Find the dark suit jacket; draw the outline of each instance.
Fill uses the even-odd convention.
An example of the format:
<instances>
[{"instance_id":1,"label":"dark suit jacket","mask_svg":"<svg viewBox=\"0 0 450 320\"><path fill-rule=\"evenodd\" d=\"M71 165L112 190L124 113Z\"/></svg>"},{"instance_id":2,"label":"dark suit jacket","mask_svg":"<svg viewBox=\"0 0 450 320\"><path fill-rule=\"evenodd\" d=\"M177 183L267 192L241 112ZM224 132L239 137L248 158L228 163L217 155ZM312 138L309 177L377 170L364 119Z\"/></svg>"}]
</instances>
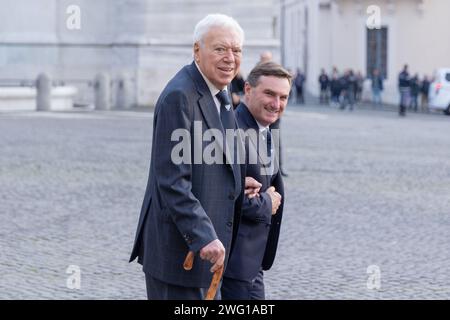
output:
<instances>
[{"instance_id":1,"label":"dark suit jacket","mask_svg":"<svg viewBox=\"0 0 450 320\"><path fill-rule=\"evenodd\" d=\"M275 257L278 241L283 210L284 196L284 191L282 177L279 168L275 165L274 175L266 175L261 165L265 161L258 157L258 162L252 164L249 160L249 155L258 151L258 143L250 134L245 143L247 159L246 176L250 176L254 178L262 184L260 198L256 197L252 199L244 198L239 228L234 247L227 268L225 272L225 276L240 280L249 280L254 279L260 269L267 270L271 267ZM245 104L241 103L236 109L235 114L240 128L245 130L252 129L259 133L259 127L255 120L247 108ZM269 186L274 186L277 192L282 195L282 202L276 214L272 215L272 206L270 196L265 192ZM274 128L278 128L276 122ZM273 139L275 144L277 139ZM275 150L279 146L275 145Z\"/></svg>"},{"instance_id":2,"label":"dark suit jacket","mask_svg":"<svg viewBox=\"0 0 450 320\"><path fill-rule=\"evenodd\" d=\"M149 177L138 225L130 262L137 257L145 272L162 281L172 284L191 287L208 287L211 280L210 263L201 259L197 256L194 261L193 269L189 271L183 270L183 262L189 250L196 252L215 239L220 239L226 250L226 264L231 245L234 223L239 221L239 215L243 194L243 180L246 176L241 174L242 167L237 164L205 164L203 160L198 163L194 158L194 151L199 145L194 142L194 137L198 138L201 152L212 141L202 141L203 133L208 129L216 128L223 131L219 115L208 87L194 63L179 71L170 81L161 94L156 105L154 115L152 149ZM192 141L187 155L191 164L187 163L175 164L171 158L171 152L181 140L171 141L171 135L177 129L185 129L186 137Z\"/></svg>"}]
</instances>

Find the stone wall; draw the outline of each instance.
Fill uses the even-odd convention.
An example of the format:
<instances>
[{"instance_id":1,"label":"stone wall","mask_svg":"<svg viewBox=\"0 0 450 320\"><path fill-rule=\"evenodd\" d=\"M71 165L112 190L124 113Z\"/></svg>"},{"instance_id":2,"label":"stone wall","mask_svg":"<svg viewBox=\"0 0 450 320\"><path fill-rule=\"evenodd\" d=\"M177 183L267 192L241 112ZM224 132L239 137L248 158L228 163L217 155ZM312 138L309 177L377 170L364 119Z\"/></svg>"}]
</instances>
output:
<instances>
[{"instance_id":1,"label":"stone wall","mask_svg":"<svg viewBox=\"0 0 450 320\"><path fill-rule=\"evenodd\" d=\"M19 0L12 2L8 0L0 0L0 80L5 79L19 80L26 79L32 80L41 72L46 72L55 80L63 80L67 83L79 86L79 101L91 96L88 81L92 81L99 72L108 72L112 80L112 104L115 105L117 80L120 75L124 75L130 80L133 104L144 105L152 105L156 100L162 88L181 66L190 63L192 58L192 33L196 22L209 13L223 13L236 17L246 33L242 71L246 75L257 61L260 53L265 50L271 50L274 54L275 59L279 59L278 0L251 0L244 2L239 1L195 0L188 1L178 0L118 0L114 1L102 0L91 1L85 0L45 0L35 1ZM80 8L80 29L69 29L67 25L74 13L66 11L72 4Z\"/></svg>"}]
</instances>

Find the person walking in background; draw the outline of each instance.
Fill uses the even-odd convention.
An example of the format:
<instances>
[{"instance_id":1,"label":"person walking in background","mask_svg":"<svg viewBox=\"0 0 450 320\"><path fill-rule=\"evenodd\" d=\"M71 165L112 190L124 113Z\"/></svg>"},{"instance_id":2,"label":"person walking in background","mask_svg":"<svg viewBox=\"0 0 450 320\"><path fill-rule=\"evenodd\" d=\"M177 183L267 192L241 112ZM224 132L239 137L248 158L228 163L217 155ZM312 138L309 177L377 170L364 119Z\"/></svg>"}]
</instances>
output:
<instances>
[{"instance_id":1,"label":"person walking in background","mask_svg":"<svg viewBox=\"0 0 450 320\"><path fill-rule=\"evenodd\" d=\"M331 102L334 107L338 107L339 105L339 100L341 92L341 86L339 76L337 72L338 71L334 72L333 71L330 82L330 86Z\"/></svg>"},{"instance_id":2,"label":"person walking in background","mask_svg":"<svg viewBox=\"0 0 450 320\"><path fill-rule=\"evenodd\" d=\"M339 74L338 70L336 66L333 66L332 72L332 76L335 75L336 75L338 78Z\"/></svg>"},{"instance_id":3,"label":"person walking in background","mask_svg":"<svg viewBox=\"0 0 450 320\"><path fill-rule=\"evenodd\" d=\"M293 100L295 100L295 92L296 90L294 85L291 85L290 91L289 94L288 103L291 104L293 103ZM293 73L291 68L288 68L286 69L293 79L295 78L295 74Z\"/></svg>"},{"instance_id":4,"label":"person walking in background","mask_svg":"<svg viewBox=\"0 0 450 320\"><path fill-rule=\"evenodd\" d=\"M272 53L269 51L263 51L260 55L260 59L258 63L263 63L267 62L272 61L273 57Z\"/></svg>"},{"instance_id":5,"label":"person walking in background","mask_svg":"<svg viewBox=\"0 0 450 320\"><path fill-rule=\"evenodd\" d=\"M231 92L233 108L236 108L237 106L240 102L241 97L243 96L244 90L244 84L245 82L242 75L239 70L238 74L233 78L233 79L231 83Z\"/></svg>"},{"instance_id":6,"label":"person walking in background","mask_svg":"<svg viewBox=\"0 0 450 320\"><path fill-rule=\"evenodd\" d=\"M382 104L382 99L383 83L383 79L379 72L379 71L376 67L373 71L371 79L372 99L373 105L376 106L380 107Z\"/></svg>"},{"instance_id":7,"label":"person walking in background","mask_svg":"<svg viewBox=\"0 0 450 320\"><path fill-rule=\"evenodd\" d=\"M421 90L420 88L421 98L421 110L424 112L428 112L428 97L430 85L430 82L427 76L425 75L423 80L421 84Z\"/></svg>"},{"instance_id":8,"label":"person walking in background","mask_svg":"<svg viewBox=\"0 0 450 320\"><path fill-rule=\"evenodd\" d=\"M408 70L408 65L405 64L403 70L399 73L398 80L398 86L400 94L399 113L400 116L405 116L406 114L406 108L409 104L410 96L410 78Z\"/></svg>"},{"instance_id":9,"label":"person walking in background","mask_svg":"<svg viewBox=\"0 0 450 320\"><path fill-rule=\"evenodd\" d=\"M356 79L352 70L351 69L347 71L346 71L343 77L341 77L340 82L342 91L341 94L342 95L341 100L341 104L340 108L341 110L345 110L348 104L349 106L349 111L353 111L354 105L354 101L356 86Z\"/></svg>"},{"instance_id":10,"label":"person walking in background","mask_svg":"<svg viewBox=\"0 0 450 320\"><path fill-rule=\"evenodd\" d=\"M330 83L328 76L323 68L322 70L321 68L321 74L320 74L318 79L320 91L319 103L322 104L328 104L328 95L329 81Z\"/></svg>"},{"instance_id":11,"label":"person walking in background","mask_svg":"<svg viewBox=\"0 0 450 320\"><path fill-rule=\"evenodd\" d=\"M296 103L299 104L304 104L304 90L303 86L306 79L300 68L297 68L297 70L294 82L295 87L296 91Z\"/></svg>"},{"instance_id":12,"label":"person walking in background","mask_svg":"<svg viewBox=\"0 0 450 320\"><path fill-rule=\"evenodd\" d=\"M413 109L416 113L418 109L418 98L420 91L420 86L418 74L415 74L414 77L411 78L410 83L410 87L411 97L409 107L409 109Z\"/></svg>"}]
</instances>

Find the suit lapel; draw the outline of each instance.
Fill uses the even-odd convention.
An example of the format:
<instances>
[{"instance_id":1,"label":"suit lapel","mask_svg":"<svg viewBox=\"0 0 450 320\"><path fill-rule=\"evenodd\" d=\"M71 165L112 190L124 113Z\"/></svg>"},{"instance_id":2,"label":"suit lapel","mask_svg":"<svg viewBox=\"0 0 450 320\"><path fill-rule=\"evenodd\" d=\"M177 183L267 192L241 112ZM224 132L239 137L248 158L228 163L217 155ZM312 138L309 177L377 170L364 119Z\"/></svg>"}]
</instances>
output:
<instances>
[{"instance_id":1,"label":"suit lapel","mask_svg":"<svg viewBox=\"0 0 450 320\"><path fill-rule=\"evenodd\" d=\"M198 102L200 109L205 120L207 126L211 129L215 128L223 131L219 115L215 107L215 103L207 85L199 71L196 66L194 62L187 68L196 86L198 92L200 96Z\"/></svg>"},{"instance_id":2,"label":"suit lapel","mask_svg":"<svg viewBox=\"0 0 450 320\"><path fill-rule=\"evenodd\" d=\"M196 85L200 97L198 100L199 107L202 114L205 120L206 124L209 129L217 129L221 131L224 137L226 136L218 113L216 107L214 100L206 83L193 61L192 64L188 67L188 71ZM229 148L226 145L224 149L223 146L220 148L228 160L229 164L232 168L236 187L240 185L240 167L234 160L230 158L230 152L225 152L225 148ZM233 113L234 124L237 129L235 118ZM234 145L235 151L236 154L236 145Z\"/></svg>"},{"instance_id":3,"label":"suit lapel","mask_svg":"<svg viewBox=\"0 0 450 320\"><path fill-rule=\"evenodd\" d=\"M249 140L250 142L257 152L258 160L259 158L259 167L263 169L265 173L264 175L267 181L268 185L270 185L271 175L270 175L267 167L263 165L264 161L259 152L258 143L258 139L262 138L259 130L259 126L253 116L250 112L245 104L241 103L237 109L237 111L241 114L244 121L246 125L246 129L254 129L257 133L256 142L254 136L249 135Z\"/></svg>"}]
</instances>

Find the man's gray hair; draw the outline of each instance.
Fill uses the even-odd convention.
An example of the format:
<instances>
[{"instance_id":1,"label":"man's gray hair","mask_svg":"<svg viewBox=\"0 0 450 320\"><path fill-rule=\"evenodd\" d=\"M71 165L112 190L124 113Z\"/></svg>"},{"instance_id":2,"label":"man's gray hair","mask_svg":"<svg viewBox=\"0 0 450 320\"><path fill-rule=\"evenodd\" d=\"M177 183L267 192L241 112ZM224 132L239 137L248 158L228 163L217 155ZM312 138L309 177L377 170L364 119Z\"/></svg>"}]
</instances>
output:
<instances>
[{"instance_id":1,"label":"man's gray hair","mask_svg":"<svg viewBox=\"0 0 450 320\"><path fill-rule=\"evenodd\" d=\"M209 14L200 21L199 21L195 27L193 37L193 43L199 42L199 44L205 35L211 28L216 27L221 27L233 30L238 34L240 38L240 43L242 47L244 40L244 32L237 21L231 17L223 14Z\"/></svg>"}]
</instances>

